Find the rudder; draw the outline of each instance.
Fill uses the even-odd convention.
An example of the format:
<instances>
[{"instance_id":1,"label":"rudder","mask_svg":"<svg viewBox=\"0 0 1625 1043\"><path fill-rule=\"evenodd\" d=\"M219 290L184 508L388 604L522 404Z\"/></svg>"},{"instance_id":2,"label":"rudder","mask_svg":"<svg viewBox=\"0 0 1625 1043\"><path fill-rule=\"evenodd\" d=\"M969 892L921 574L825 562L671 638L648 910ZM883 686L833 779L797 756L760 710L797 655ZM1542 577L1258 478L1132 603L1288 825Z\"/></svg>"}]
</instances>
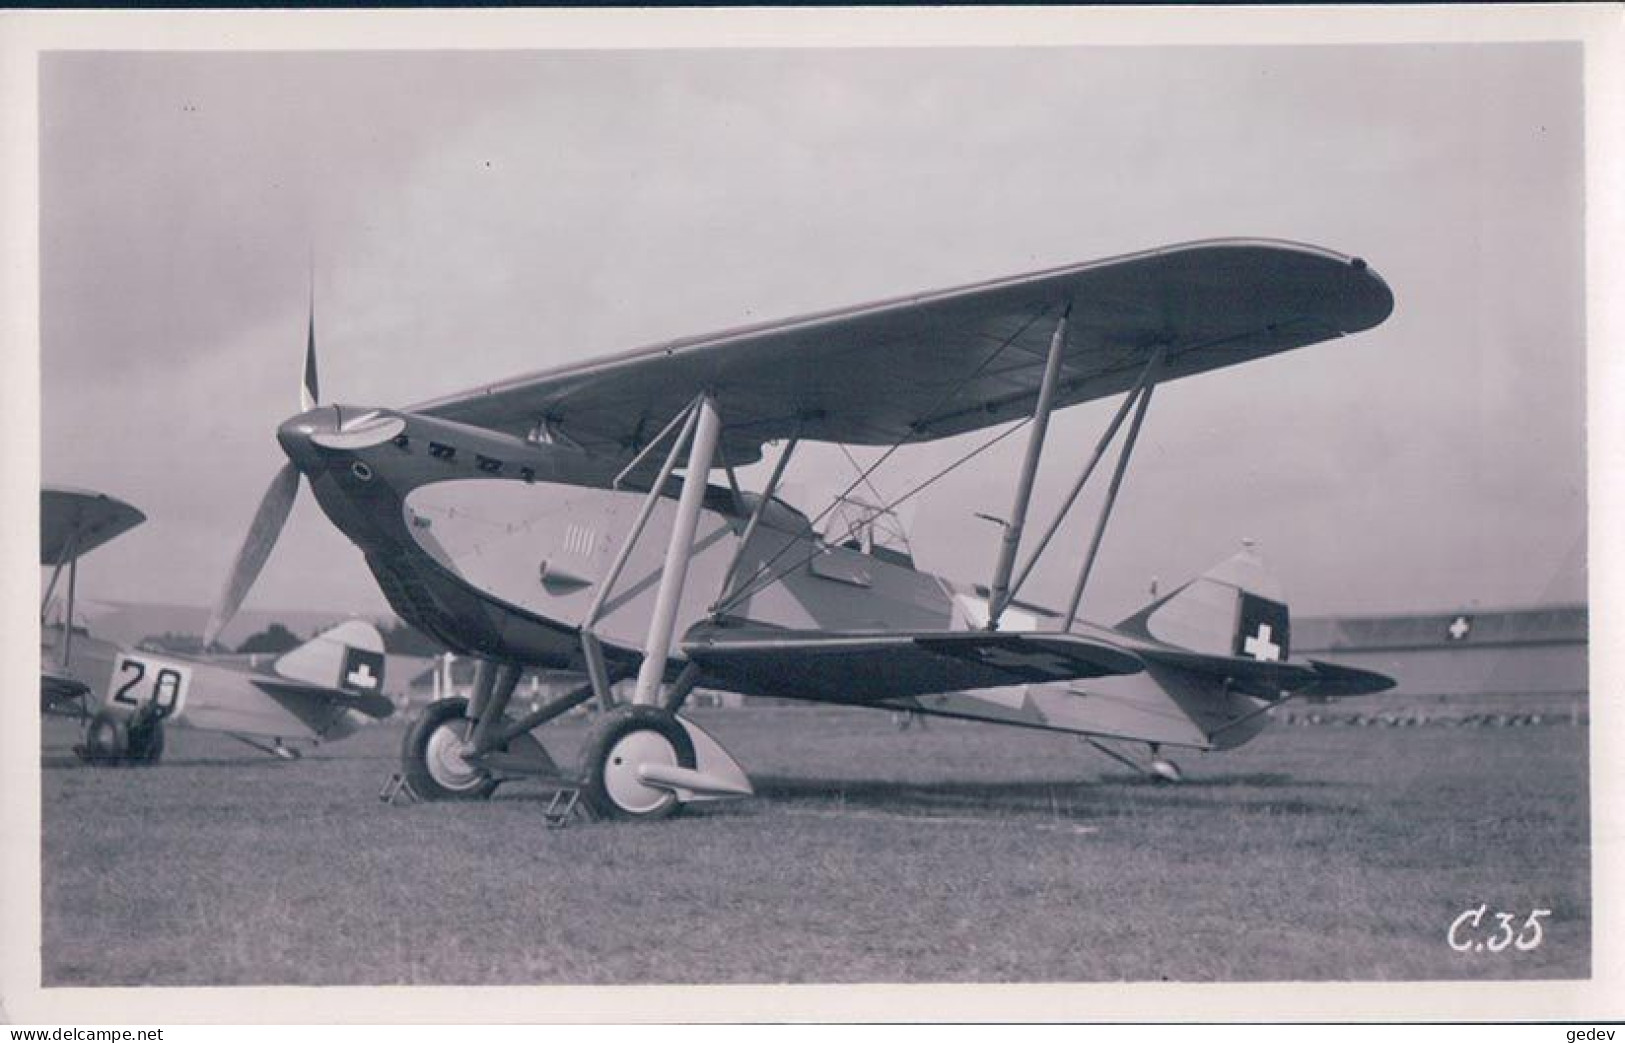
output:
<instances>
[{"instance_id":1,"label":"rudder","mask_svg":"<svg viewBox=\"0 0 1625 1043\"><path fill-rule=\"evenodd\" d=\"M1280 584L1250 544L1245 549L1119 623L1118 631L1207 655L1250 658L1265 661L1285 661L1290 652L1290 613Z\"/></svg>"},{"instance_id":2,"label":"rudder","mask_svg":"<svg viewBox=\"0 0 1625 1043\"><path fill-rule=\"evenodd\" d=\"M281 677L310 684L369 694L382 693L384 674L384 650L382 638L375 626L361 620L350 620L326 631L280 657L273 665L274 672Z\"/></svg>"}]
</instances>

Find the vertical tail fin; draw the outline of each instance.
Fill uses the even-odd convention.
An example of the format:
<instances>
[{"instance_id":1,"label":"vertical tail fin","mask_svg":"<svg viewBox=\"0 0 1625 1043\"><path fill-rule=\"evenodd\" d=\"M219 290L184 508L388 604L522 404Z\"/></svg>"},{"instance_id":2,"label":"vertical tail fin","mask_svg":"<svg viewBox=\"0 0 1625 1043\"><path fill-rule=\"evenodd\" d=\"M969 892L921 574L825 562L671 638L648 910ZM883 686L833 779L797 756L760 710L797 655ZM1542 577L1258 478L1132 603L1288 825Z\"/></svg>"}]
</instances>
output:
<instances>
[{"instance_id":1,"label":"vertical tail fin","mask_svg":"<svg viewBox=\"0 0 1625 1043\"><path fill-rule=\"evenodd\" d=\"M275 673L291 680L367 694L381 694L384 680L384 649L381 636L375 626L360 620L350 620L326 631L277 659L273 666Z\"/></svg>"},{"instance_id":2,"label":"vertical tail fin","mask_svg":"<svg viewBox=\"0 0 1625 1043\"><path fill-rule=\"evenodd\" d=\"M1250 544L1240 552L1119 623L1117 630L1203 654L1252 658L1265 661L1287 660L1290 648L1290 614L1280 585Z\"/></svg>"}]
</instances>

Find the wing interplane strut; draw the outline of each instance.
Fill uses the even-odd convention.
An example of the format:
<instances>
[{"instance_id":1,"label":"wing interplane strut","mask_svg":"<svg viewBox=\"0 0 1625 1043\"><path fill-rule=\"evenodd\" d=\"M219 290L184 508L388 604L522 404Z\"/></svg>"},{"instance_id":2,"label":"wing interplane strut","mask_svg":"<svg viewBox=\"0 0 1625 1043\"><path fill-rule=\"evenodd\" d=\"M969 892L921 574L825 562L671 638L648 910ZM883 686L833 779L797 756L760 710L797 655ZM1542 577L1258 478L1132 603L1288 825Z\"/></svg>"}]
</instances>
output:
<instances>
[{"instance_id":1,"label":"wing interplane strut","mask_svg":"<svg viewBox=\"0 0 1625 1043\"><path fill-rule=\"evenodd\" d=\"M1031 417L1028 442L1009 519L1004 525L993 579L989 586L988 619L986 630L997 631L1004 610L1014 596L1009 587L1012 571L1022 535L1039 463L1046 438L1067 337L1072 305L1069 300L1053 331L1038 394Z\"/></svg>"},{"instance_id":2,"label":"wing interplane strut","mask_svg":"<svg viewBox=\"0 0 1625 1043\"><path fill-rule=\"evenodd\" d=\"M1155 387L1155 376L1164 354L1159 349L1148 364L1140 384L1129 398L1137 400L1134 414L1114 471L1088 550L1078 575L1069 603L1062 629L1069 630L1076 619L1083 592L1094 566L1105 530L1113 509Z\"/></svg>"},{"instance_id":3,"label":"wing interplane strut","mask_svg":"<svg viewBox=\"0 0 1625 1043\"><path fill-rule=\"evenodd\" d=\"M1090 458L1083 468L1053 520L1039 540L1037 545L1013 582L1009 598L1013 601L1071 511L1083 489L1114 439L1123 422L1138 399L1140 392L1150 381L1157 359L1153 358L1146 366L1135 386L1125 398L1097 444Z\"/></svg>"},{"instance_id":4,"label":"wing interplane strut","mask_svg":"<svg viewBox=\"0 0 1625 1043\"><path fill-rule=\"evenodd\" d=\"M714 395L708 391L699 396L694 408L697 418L688 449L688 462L663 566L655 604L649 627L633 700L634 705L649 705L659 702L659 692L672 642L682 592L685 582L709 473L715 463L721 430L721 422Z\"/></svg>"}]
</instances>

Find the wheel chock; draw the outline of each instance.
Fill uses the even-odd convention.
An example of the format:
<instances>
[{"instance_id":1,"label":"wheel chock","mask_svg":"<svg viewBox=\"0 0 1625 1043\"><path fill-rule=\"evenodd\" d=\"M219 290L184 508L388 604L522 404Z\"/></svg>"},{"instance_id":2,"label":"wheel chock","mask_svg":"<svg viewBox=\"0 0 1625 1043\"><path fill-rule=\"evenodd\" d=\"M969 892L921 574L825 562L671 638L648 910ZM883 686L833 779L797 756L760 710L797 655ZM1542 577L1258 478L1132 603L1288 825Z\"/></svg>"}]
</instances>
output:
<instances>
[{"instance_id":1,"label":"wheel chock","mask_svg":"<svg viewBox=\"0 0 1625 1043\"><path fill-rule=\"evenodd\" d=\"M557 789L543 814L549 829L565 829L577 815L590 820L592 815L586 804L580 800L580 788L572 786Z\"/></svg>"},{"instance_id":2,"label":"wheel chock","mask_svg":"<svg viewBox=\"0 0 1625 1043\"><path fill-rule=\"evenodd\" d=\"M384 785L379 795L380 801L391 806L406 804L418 803L420 799L403 774L396 772L391 775Z\"/></svg>"}]
</instances>

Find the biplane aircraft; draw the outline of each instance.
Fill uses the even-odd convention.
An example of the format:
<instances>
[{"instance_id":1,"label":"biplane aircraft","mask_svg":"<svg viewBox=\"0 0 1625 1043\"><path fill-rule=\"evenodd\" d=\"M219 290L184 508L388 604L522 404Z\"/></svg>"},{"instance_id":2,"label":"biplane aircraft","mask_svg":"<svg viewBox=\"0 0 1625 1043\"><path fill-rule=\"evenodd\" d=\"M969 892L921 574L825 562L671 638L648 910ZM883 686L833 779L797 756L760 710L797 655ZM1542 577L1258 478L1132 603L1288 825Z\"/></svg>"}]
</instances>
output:
<instances>
[{"instance_id":1,"label":"biplane aircraft","mask_svg":"<svg viewBox=\"0 0 1625 1043\"><path fill-rule=\"evenodd\" d=\"M273 660L265 669L207 658L129 649L95 637L75 623L78 562L83 555L143 522L146 517L134 507L107 494L46 486L41 493L41 565L52 569L41 607L42 712L76 718L84 723L83 743L75 749L89 763L156 763L163 754L166 724L221 732L250 746L285 759L297 759L302 745L351 735L364 720L388 717L395 707L382 693L384 671L383 640L374 626L360 620L347 621ZM66 596L59 619L52 621L54 595L64 569L67 573Z\"/></svg>"},{"instance_id":2,"label":"biplane aircraft","mask_svg":"<svg viewBox=\"0 0 1625 1043\"><path fill-rule=\"evenodd\" d=\"M224 626L258 575L305 477L325 515L358 546L392 607L409 622L481 665L472 697L431 703L404 742L402 775L421 799L484 798L505 778L559 774L535 730L595 696L607 708L582 754L578 782L593 811L614 818L663 817L687 802L750 794L747 776L714 739L679 713L695 687L982 720L1149 746L1152 772L1175 774L1161 748L1224 749L1249 740L1284 698L1372 693L1392 684L1383 676L1290 656L1288 606L1250 548L1113 627L1081 622L1078 605L1156 385L1370 329L1392 312L1391 291L1363 260L1285 241L1221 240L1182 245L676 341L474 389L403 410L317 404L314 317L307 338L303 410L276 431L288 461L265 492L210 625ZM1028 430L992 573L982 585L939 578L857 529L832 533L775 496L800 442L902 447L1012 423ZM1125 396L1059 514L1021 557L1035 475L1052 410L1116 394ZM1036 610L1016 598L1126 420L1127 426L1098 522L1066 608ZM516 678L533 667L578 671L579 686L521 715L508 714ZM783 441L762 491L742 490L735 472ZM612 684L636 676L629 704L613 706Z\"/></svg>"}]
</instances>

